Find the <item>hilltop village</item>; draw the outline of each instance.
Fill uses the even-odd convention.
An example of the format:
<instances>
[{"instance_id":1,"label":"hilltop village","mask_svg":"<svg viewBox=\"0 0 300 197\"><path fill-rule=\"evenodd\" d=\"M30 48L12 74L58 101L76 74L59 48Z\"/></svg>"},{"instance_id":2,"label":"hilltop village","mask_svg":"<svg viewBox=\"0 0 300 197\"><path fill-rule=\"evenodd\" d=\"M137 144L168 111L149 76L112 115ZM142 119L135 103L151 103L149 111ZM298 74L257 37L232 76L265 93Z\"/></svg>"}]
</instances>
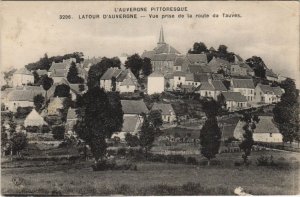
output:
<instances>
[{"instance_id":1,"label":"hilltop village","mask_svg":"<svg viewBox=\"0 0 300 197\"><path fill-rule=\"evenodd\" d=\"M275 73L264 64L261 58L254 56L246 61L233 52L228 52L226 46L220 45L217 50L212 47L208 48L202 43L195 43L192 49L185 54L180 52L165 41L165 35L161 27L157 45L153 50L146 50L140 55L136 54L110 58L103 57L86 58L79 52L50 58L46 55L37 62L29 64L20 69L2 73L2 89L1 94L2 124L9 140L11 133L9 128L13 128L18 132L25 132L29 140L36 141L43 134L56 140L63 140L69 137L78 137L74 129L78 119L78 101L90 88L98 86L108 93L118 93L122 109L122 125L118 130L114 130L110 140L114 140L125 143L126 135L137 136L142 129L145 117L154 111L158 111L163 122L159 126L162 134L155 140L169 143L176 142L188 143L186 142L199 143L199 132L207 118L207 114L203 108L203 101L215 101L221 108L217 115L218 123L222 134L221 138L223 142L234 139L238 141L243 139L243 131L239 112L247 110L255 110L260 117L260 121L256 126L253 136L255 142L270 143L283 143L283 137L273 120L272 110L275 104L279 102L285 90L279 84L288 78ZM9 143L6 148L2 145L2 153L5 154L9 148Z\"/></svg>"}]
</instances>

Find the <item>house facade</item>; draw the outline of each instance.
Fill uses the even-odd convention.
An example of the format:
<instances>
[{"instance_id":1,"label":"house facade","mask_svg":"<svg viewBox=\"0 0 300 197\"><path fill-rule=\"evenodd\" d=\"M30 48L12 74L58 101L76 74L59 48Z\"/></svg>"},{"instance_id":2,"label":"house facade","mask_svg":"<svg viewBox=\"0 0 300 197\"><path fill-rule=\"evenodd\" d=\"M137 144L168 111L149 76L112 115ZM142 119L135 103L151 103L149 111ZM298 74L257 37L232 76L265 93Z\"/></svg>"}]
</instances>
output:
<instances>
[{"instance_id":1,"label":"house facade","mask_svg":"<svg viewBox=\"0 0 300 197\"><path fill-rule=\"evenodd\" d=\"M255 89L255 100L257 103L261 103L270 104L279 102L281 98L281 95L285 92L279 87L272 87L269 85L257 84L256 88Z\"/></svg>"},{"instance_id":2,"label":"house facade","mask_svg":"<svg viewBox=\"0 0 300 197\"><path fill-rule=\"evenodd\" d=\"M154 103L154 105L153 105L151 110L159 110L161 113L163 122L166 123L174 123L176 120L176 115L174 110L171 104L159 103Z\"/></svg>"},{"instance_id":3,"label":"house facade","mask_svg":"<svg viewBox=\"0 0 300 197\"><path fill-rule=\"evenodd\" d=\"M22 68L18 70L13 74L12 79L13 88L14 87L26 85L30 83L34 84L34 77L32 73L28 70L26 68Z\"/></svg>"},{"instance_id":4,"label":"house facade","mask_svg":"<svg viewBox=\"0 0 300 197\"><path fill-rule=\"evenodd\" d=\"M100 87L105 89L107 91L117 91L122 93L129 92L133 92L138 89L138 83L136 78L132 72L131 73L130 69L122 70L118 68L109 68L102 76L100 79Z\"/></svg>"},{"instance_id":5,"label":"house facade","mask_svg":"<svg viewBox=\"0 0 300 197\"><path fill-rule=\"evenodd\" d=\"M230 111L234 111L243 109L248 107L247 100L240 92L222 92L222 96L226 105L226 109Z\"/></svg>"},{"instance_id":6,"label":"house facade","mask_svg":"<svg viewBox=\"0 0 300 197\"><path fill-rule=\"evenodd\" d=\"M231 84L230 84L232 92L240 92L246 98L249 103L254 102L254 93L255 87L252 79L237 79L233 78L232 80L231 78Z\"/></svg>"},{"instance_id":7,"label":"house facade","mask_svg":"<svg viewBox=\"0 0 300 197\"><path fill-rule=\"evenodd\" d=\"M148 76L147 87L147 94L149 95L157 93L161 93L164 92L165 86L165 79L162 73L158 72L153 72L152 74Z\"/></svg>"}]
</instances>

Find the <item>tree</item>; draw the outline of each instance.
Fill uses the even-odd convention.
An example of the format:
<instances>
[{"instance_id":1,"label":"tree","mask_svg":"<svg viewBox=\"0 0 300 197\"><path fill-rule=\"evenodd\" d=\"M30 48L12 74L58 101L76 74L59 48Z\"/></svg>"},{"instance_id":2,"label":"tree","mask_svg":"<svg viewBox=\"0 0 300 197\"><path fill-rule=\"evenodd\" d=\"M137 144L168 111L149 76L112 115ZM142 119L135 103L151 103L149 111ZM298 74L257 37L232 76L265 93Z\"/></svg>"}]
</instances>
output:
<instances>
[{"instance_id":1,"label":"tree","mask_svg":"<svg viewBox=\"0 0 300 197\"><path fill-rule=\"evenodd\" d=\"M118 57L109 58L103 57L100 62L91 66L88 73L87 86L88 84L89 89L100 85L100 79L103 74L108 70L108 68L114 67L116 68L120 68L121 63Z\"/></svg>"},{"instance_id":2,"label":"tree","mask_svg":"<svg viewBox=\"0 0 300 197\"><path fill-rule=\"evenodd\" d=\"M219 45L218 52L225 54L227 53L227 49L228 47L224 45Z\"/></svg>"},{"instance_id":3,"label":"tree","mask_svg":"<svg viewBox=\"0 0 300 197\"><path fill-rule=\"evenodd\" d=\"M37 72L35 71L33 72L34 80L34 84L38 84L40 80L40 78Z\"/></svg>"},{"instance_id":4,"label":"tree","mask_svg":"<svg viewBox=\"0 0 300 197\"><path fill-rule=\"evenodd\" d=\"M213 117L217 116L221 108L221 107L220 103L214 100L215 99L208 99L210 98L201 100L202 108L207 117L207 118L212 117Z\"/></svg>"},{"instance_id":5,"label":"tree","mask_svg":"<svg viewBox=\"0 0 300 197\"><path fill-rule=\"evenodd\" d=\"M72 62L67 75L67 79L70 83L75 84L82 84L84 82L83 78L82 78L78 76L78 70L75 63L73 62Z\"/></svg>"},{"instance_id":6,"label":"tree","mask_svg":"<svg viewBox=\"0 0 300 197\"><path fill-rule=\"evenodd\" d=\"M93 155L97 164L98 160L103 160L105 155L107 146L106 143L105 138L110 138L112 134L116 131L114 127L120 123L113 124L116 122L114 117L111 116L112 109L107 95L104 90L99 87L93 87L86 92L82 97L78 103L79 108L77 111L78 116L78 120L74 128L79 137L87 143L90 147Z\"/></svg>"},{"instance_id":7,"label":"tree","mask_svg":"<svg viewBox=\"0 0 300 197\"><path fill-rule=\"evenodd\" d=\"M276 104L273 110L273 114L274 120L278 125L280 133L283 135L283 142L293 142L293 141L298 139L299 133L299 122L300 124L299 115L299 107L298 98L299 92L296 88L295 82L291 79L287 78L289 79L287 79L281 83L281 87L283 88L285 92L283 93L281 97L281 101Z\"/></svg>"},{"instance_id":8,"label":"tree","mask_svg":"<svg viewBox=\"0 0 300 197\"><path fill-rule=\"evenodd\" d=\"M59 84L61 85L57 85L54 92L54 97L69 97L70 95L70 87L68 85L64 84Z\"/></svg>"},{"instance_id":9,"label":"tree","mask_svg":"<svg viewBox=\"0 0 300 197\"><path fill-rule=\"evenodd\" d=\"M142 69L144 62L142 58L137 54L135 54L133 55L128 57L126 61L125 62L125 66L126 68L131 70L132 72L136 77L137 78L139 78L140 70Z\"/></svg>"},{"instance_id":10,"label":"tree","mask_svg":"<svg viewBox=\"0 0 300 197\"><path fill-rule=\"evenodd\" d=\"M266 66L261 57L256 56L252 56L252 57L246 60L246 63L254 70L255 76L260 78L265 79L266 77Z\"/></svg>"},{"instance_id":11,"label":"tree","mask_svg":"<svg viewBox=\"0 0 300 197\"><path fill-rule=\"evenodd\" d=\"M244 159L244 164L247 164L248 162L248 156L250 156L252 147L254 143L253 137L253 133L256 127L256 123L260 122L259 121L259 119L257 115L250 114L252 113L250 112L246 112L243 114L243 118L242 116L241 121L245 122L245 124L243 127L244 132L242 141L239 145L240 149L244 151L244 154L242 155L243 161Z\"/></svg>"},{"instance_id":12,"label":"tree","mask_svg":"<svg viewBox=\"0 0 300 197\"><path fill-rule=\"evenodd\" d=\"M42 107L45 99L43 95L42 97L42 94L39 94L35 96L33 100L34 100L34 103L36 111L40 111L40 110Z\"/></svg>"},{"instance_id":13,"label":"tree","mask_svg":"<svg viewBox=\"0 0 300 197\"><path fill-rule=\"evenodd\" d=\"M162 126L163 123L161 111L157 110L151 110L148 116L148 119L150 123L154 128L157 132L158 131L160 126Z\"/></svg>"},{"instance_id":14,"label":"tree","mask_svg":"<svg viewBox=\"0 0 300 197\"><path fill-rule=\"evenodd\" d=\"M207 46L202 42L195 42L193 46L193 48L191 51L190 49L188 53L192 54L196 54L207 53L208 51Z\"/></svg>"},{"instance_id":15,"label":"tree","mask_svg":"<svg viewBox=\"0 0 300 197\"><path fill-rule=\"evenodd\" d=\"M142 71L144 76L149 76L152 72L152 68L151 59L150 59L146 57L143 59Z\"/></svg>"},{"instance_id":16,"label":"tree","mask_svg":"<svg viewBox=\"0 0 300 197\"><path fill-rule=\"evenodd\" d=\"M119 92L108 92L107 94L109 101L110 106L109 107L109 118L108 116L109 123L110 123L108 128L113 131L119 131L122 129L123 123L123 112L122 107L121 100Z\"/></svg>"},{"instance_id":17,"label":"tree","mask_svg":"<svg viewBox=\"0 0 300 197\"><path fill-rule=\"evenodd\" d=\"M112 77L111 79L112 89L113 92L116 91L116 77Z\"/></svg>"},{"instance_id":18,"label":"tree","mask_svg":"<svg viewBox=\"0 0 300 197\"><path fill-rule=\"evenodd\" d=\"M208 159L208 165L210 165L210 160L215 157L219 150L220 145L221 141L221 132L219 127L218 126L217 120L216 117L212 116L210 116L205 122L200 132L200 138L201 150L201 154Z\"/></svg>"},{"instance_id":19,"label":"tree","mask_svg":"<svg viewBox=\"0 0 300 197\"><path fill-rule=\"evenodd\" d=\"M52 87L53 83L54 82L52 78L48 77L48 75L44 75L40 77L39 84L42 85L43 89L46 91L45 98L45 103L47 100L47 91Z\"/></svg>"},{"instance_id":20,"label":"tree","mask_svg":"<svg viewBox=\"0 0 300 197\"><path fill-rule=\"evenodd\" d=\"M143 126L142 124L141 131L139 133L139 140L141 148L144 150L146 156L147 158L148 153L153 146L153 145L155 138L156 133L155 130L154 126L150 122L146 116L147 115L143 115L144 119Z\"/></svg>"},{"instance_id":21,"label":"tree","mask_svg":"<svg viewBox=\"0 0 300 197\"><path fill-rule=\"evenodd\" d=\"M128 146L131 147L135 147L139 145L139 138L135 135L129 134L131 133L126 133L125 136L125 140Z\"/></svg>"},{"instance_id":22,"label":"tree","mask_svg":"<svg viewBox=\"0 0 300 197\"><path fill-rule=\"evenodd\" d=\"M63 140L64 138L65 131L65 127L62 125L58 126L54 126L52 129L53 138L57 140Z\"/></svg>"},{"instance_id":23,"label":"tree","mask_svg":"<svg viewBox=\"0 0 300 197\"><path fill-rule=\"evenodd\" d=\"M24 149L27 145L27 140L26 135L22 132L15 132L17 133L13 133L11 140L12 146L12 151L16 153L19 157L20 155L20 151Z\"/></svg>"}]
</instances>

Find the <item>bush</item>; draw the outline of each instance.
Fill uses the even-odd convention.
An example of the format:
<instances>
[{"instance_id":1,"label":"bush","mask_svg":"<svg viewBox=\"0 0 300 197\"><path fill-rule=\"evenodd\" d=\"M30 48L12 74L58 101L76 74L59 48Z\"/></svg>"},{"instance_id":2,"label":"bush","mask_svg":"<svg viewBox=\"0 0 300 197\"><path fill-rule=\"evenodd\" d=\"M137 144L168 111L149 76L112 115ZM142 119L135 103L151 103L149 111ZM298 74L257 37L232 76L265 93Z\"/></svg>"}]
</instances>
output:
<instances>
[{"instance_id":1,"label":"bush","mask_svg":"<svg viewBox=\"0 0 300 197\"><path fill-rule=\"evenodd\" d=\"M131 147L137 147L139 144L139 138L135 135L129 134L131 133L126 133L125 138L125 140L128 146Z\"/></svg>"},{"instance_id":2,"label":"bush","mask_svg":"<svg viewBox=\"0 0 300 197\"><path fill-rule=\"evenodd\" d=\"M276 165L273 160L273 156L271 155L270 157L266 156L262 156L264 155L260 156L261 157L257 158L257 163L256 161L257 166L276 166Z\"/></svg>"},{"instance_id":3,"label":"bush","mask_svg":"<svg viewBox=\"0 0 300 197\"><path fill-rule=\"evenodd\" d=\"M121 156L125 156L126 154L126 149L124 148L120 148L119 150L118 148L117 155Z\"/></svg>"},{"instance_id":4,"label":"bush","mask_svg":"<svg viewBox=\"0 0 300 197\"><path fill-rule=\"evenodd\" d=\"M65 127L61 125L62 126L56 126L52 128L52 130L53 138L57 140L61 140L64 139L65 129Z\"/></svg>"},{"instance_id":5,"label":"bush","mask_svg":"<svg viewBox=\"0 0 300 197\"><path fill-rule=\"evenodd\" d=\"M50 130L49 126L45 125L44 124L41 128L41 132L44 133L49 133L50 131Z\"/></svg>"},{"instance_id":6,"label":"bush","mask_svg":"<svg viewBox=\"0 0 300 197\"><path fill-rule=\"evenodd\" d=\"M41 129L39 128L41 127L35 126L28 126L25 128L26 132L33 133L39 133Z\"/></svg>"},{"instance_id":7,"label":"bush","mask_svg":"<svg viewBox=\"0 0 300 197\"><path fill-rule=\"evenodd\" d=\"M198 163L197 161L196 158L192 157L188 157L186 162L188 163L186 164L197 165Z\"/></svg>"},{"instance_id":8,"label":"bush","mask_svg":"<svg viewBox=\"0 0 300 197\"><path fill-rule=\"evenodd\" d=\"M26 118L28 114L32 111L33 107L19 107L18 106L17 111L15 114L15 118L19 119Z\"/></svg>"},{"instance_id":9,"label":"bush","mask_svg":"<svg viewBox=\"0 0 300 197\"><path fill-rule=\"evenodd\" d=\"M174 164L181 163L185 163L185 161L186 161L184 156L180 155L167 155L167 161L170 163L176 163Z\"/></svg>"}]
</instances>

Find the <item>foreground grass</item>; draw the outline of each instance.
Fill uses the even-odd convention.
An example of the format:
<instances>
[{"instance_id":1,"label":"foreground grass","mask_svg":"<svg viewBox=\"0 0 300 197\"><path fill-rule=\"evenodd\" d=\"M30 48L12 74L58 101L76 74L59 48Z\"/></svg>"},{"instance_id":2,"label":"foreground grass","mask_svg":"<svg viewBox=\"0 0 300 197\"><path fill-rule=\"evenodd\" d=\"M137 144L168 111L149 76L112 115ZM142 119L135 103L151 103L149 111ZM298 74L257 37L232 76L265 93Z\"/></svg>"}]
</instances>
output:
<instances>
[{"instance_id":1,"label":"foreground grass","mask_svg":"<svg viewBox=\"0 0 300 197\"><path fill-rule=\"evenodd\" d=\"M238 153L231 153L229 154L222 154L217 158L222 161L222 165L218 166L199 166L179 164L175 164L144 162L136 163L137 167L137 171L101 171L95 172L90 168L91 163L79 163L70 165L66 165L35 167L13 168L2 169L2 175L1 186L3 194L16 194L65 195L107 195L112 194L135 195L218 195L233 194L234 189L240 186L244 188L246 192L258 195L290 195L297 194L299 190L299 173L298 168L286 169L281 169L265 167L259 167L253 164L248 167L242 166L236 168L233 164L234 158L240 157ZM256 157L262 154L272 154L275 160L284 160L290 162L294 162L299 158L297 154L285 152L259 152L252 155L251 160L254 162ZM11 181L15 176L24 179L20 185L16 185Z\"/></svg>"}]
</instances>

